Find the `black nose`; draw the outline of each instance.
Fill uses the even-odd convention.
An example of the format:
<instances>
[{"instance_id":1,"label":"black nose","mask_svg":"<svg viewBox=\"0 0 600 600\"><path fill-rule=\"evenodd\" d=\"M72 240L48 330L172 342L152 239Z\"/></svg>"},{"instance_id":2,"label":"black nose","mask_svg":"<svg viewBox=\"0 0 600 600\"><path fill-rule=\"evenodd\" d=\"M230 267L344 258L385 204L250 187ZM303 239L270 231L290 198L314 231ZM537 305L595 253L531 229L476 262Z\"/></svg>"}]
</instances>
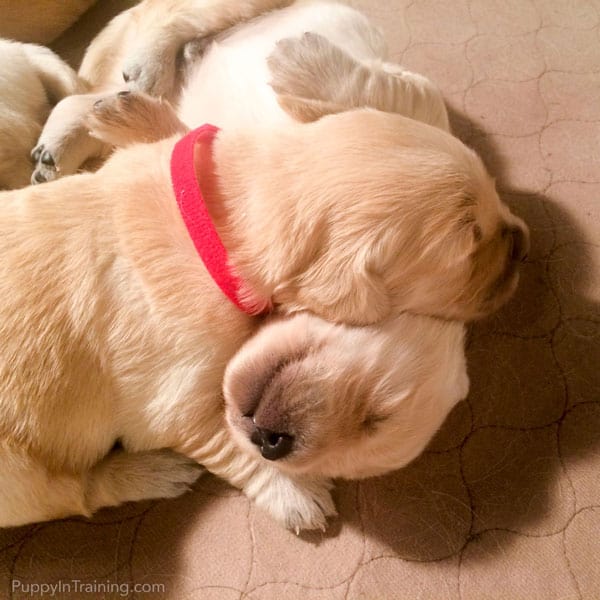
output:
<instances>
[{"instance_id":1,"label":"black nose","mask_svg":"<svg viewBox=\"0 0 600 600\"><path fill-rule=\"evenodd\" d=\"M507 227L502 231L504 238L509 236L509 241L510 245L509 250L509 255L512 261L517 262L522 262L527 258L528 248L527 238L524 231L519 227Z\"/></svg>"},{"instance_id":2,"label":"black nose","mask_svg":"<svg viewBox=\"0 0 600 600\"><path fill-rule=\"evenodd\" d=\"M260 448L260 451L263 457L268 460L277 460L289 454L292 449L294 437L285 433L279 433L266 429L255 427L251 435L251 442Z\"/></svg>"}]
</instances>

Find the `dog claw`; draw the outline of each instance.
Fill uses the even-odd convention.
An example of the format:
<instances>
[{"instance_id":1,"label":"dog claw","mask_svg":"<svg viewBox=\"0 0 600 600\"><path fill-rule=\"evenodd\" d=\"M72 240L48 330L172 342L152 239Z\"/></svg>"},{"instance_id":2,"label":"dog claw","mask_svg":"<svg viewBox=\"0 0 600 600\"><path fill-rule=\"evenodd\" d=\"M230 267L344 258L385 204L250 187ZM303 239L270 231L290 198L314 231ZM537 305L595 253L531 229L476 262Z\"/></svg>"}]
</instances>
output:
<instances>
[{"instance_id":1,"label":"dog claw","mask_svg":"<svg viewBox=\"0 0 600 600\"><path fill-rule=\"evenodd\" d=\"M295 527L295 532L296 536L299 536L300 534L300 527L298 526Z\"/></svg>"},{"instance_id":2,"label":"dog claw","mask_svg":"<svg viewBox=\"0 0 600 600\"><path fill-rule=\"evenodd\" d=\"M42 163L48 166L55 166L55 162L54 159L51 154L48 150L45 150L41 155L40 159Z\"/></svg>"},{"instance_id":3,"label":"dog claw","mask_svg":"<svg viewBox=\"0 0 600 600\"><path fill-rule=\"evenodd\" d=\"M38 145L32 150L31 155L32 160L37 163L40 157L43 150L43 146L42 145Z\"/></svg>"}]
</instances>

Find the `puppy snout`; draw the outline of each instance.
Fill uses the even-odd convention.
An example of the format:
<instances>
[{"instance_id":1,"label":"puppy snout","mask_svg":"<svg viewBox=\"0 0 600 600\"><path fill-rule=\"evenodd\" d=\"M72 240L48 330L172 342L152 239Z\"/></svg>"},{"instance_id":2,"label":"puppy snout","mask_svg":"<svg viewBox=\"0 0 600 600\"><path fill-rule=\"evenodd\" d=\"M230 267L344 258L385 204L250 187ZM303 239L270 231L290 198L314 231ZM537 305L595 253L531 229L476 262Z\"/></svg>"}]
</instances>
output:
<instances>
[{"instance_id":1,"label":"puppy snout","mask_svg":"<svg viewBox=\"0 0 600 600\"><path fill-rule=\"evenodd\" d=\"M525 230L519 226L506 226L503 231L503 236L509 238L509 256L512 262L522 262L527 258L529 249L529 239Z\"/></svg>"},{"instance_id":2,"label":"puppy snout","mask_svg":"<svg viewBox=\"0 0 600 600\"><path fill-rule=\"evenodd\" d=\"M262 456L268 460L277 460L282 458L289 454L293 447L294 437L286 433L275 432L271 430L255 426L251 434L251 442L259 448Z\"/></svg>"}]
</instances>

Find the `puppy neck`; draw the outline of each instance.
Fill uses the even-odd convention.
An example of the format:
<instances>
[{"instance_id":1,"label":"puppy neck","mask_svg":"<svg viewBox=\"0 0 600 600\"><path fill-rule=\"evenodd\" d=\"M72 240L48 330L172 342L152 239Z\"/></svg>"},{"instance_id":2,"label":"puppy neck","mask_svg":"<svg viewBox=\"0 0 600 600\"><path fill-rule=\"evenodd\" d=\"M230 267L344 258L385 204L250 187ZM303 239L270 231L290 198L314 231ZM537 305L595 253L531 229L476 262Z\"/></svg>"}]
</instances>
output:
<instances>
[{"instance_id":1,"label":"puppy neck","mask_svg":"<svg viewBox=\"0 0 600 600\"><path fill-rule=\"evenodd\" d=\"M222 241L213 214L219 214L219 221L223 222L223 213L216 208L222 204L218 188L215 181L215 171L212 150L213 142L219 130L211 125L204 125L188 134L176 143L171 158L171 178L178 206L184 223L196 249L208 272L227 298L241 310L251 315L260 314L269 308L269 301L258 298L255 294L249 293L249 286L242 281L230 263L227 250Z\"/></svg>"},{"instance_id":2,"label":"puppy neck","mask_svg":"<svg viewBox=\"0 0 600 600\"><path fill-rule=\"evenodd\" d=\"M222 131L214 143L215 176L212 182L211 212L231 259L242 279L260 297L272 299L273 304L281 303L280 293L289 280L301 273L323 246L319 241L318 224L324 221L306 206L304 182L306 167L310 162L300 142L302 137L293 125L277 130L267 127Z\"/></svg>"}]
</instances>

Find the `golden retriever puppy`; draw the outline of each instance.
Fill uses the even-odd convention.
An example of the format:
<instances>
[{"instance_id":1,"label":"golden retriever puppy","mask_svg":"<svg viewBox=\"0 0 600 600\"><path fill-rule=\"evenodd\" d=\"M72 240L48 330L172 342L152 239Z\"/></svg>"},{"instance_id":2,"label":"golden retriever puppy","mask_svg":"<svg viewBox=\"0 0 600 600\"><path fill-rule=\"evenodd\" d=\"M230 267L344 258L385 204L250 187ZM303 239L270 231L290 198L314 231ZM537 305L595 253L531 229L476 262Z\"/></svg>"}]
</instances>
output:
<instances>
[{"instance_id":1,"label":"golden retriever puppy","mask_svg":"<svg viewBox=\"0 0 600 600\"><path fill-rule=\"evenodd\" d=\"M3 59L0 65L0 189L10 189L24 186L29 183L33 169L30 153L53 106L66 96L84 91L83 86L72 69L50 50L41 46L0 39L0 49Z\"/></svg>"},{"instance_id":2,"label":"golden retriever puppy","mask_svg":"<svg viewBox=\"0 0 600 600\"><path fill-rule=\"evenodd\" d=\"M96 101L108 92L126 89L126 81L155 96L175 101L181 96L182 79L181 74L183 48L188 42L216 34L238 23L272 9L289 4L291 0L146 0L116 16L92 42L79 68L79 76L88 86L88 93L71 95L57 106L46 123L33 153L37 164L30 182L36 184L74 173L85 165L89 160L106 158L111 149L87 134L86 116Z\"/></svg>"},{"instance_id":3,"label":"golden retriever puppy","mask_svg":"<svg viewBox=\"0 0 600 600\"><path fill-rule=\"evenodd\" d=\"M422 451L454 405L466 396L468 389L464 352L464 327L461 323L405 314L369 327L354 327L332 324L302 312L290 318L276 319L248 341L227 366L224 382L227 421L235 440L249 453L275 462L282 472L291 474L355 479L384 473L404 466Z\"/></svg>"},{"instance_id":4,"label":"golden retriever puppy","mask_svg":"<svg viewBox=\"0 0 600 600\"><path fill-rule=\"evenodd\" d=\"M377 233L381 250L395 266L396 279L384 281L370 266L372 259L350 238L344 242L356 250L353 268L344 270L344 265L324 265L317 255L313 271L292 277L271 294L273 300L294 309L290 297L301 297L303 306L312 311L316 303L330 308L319 313L332 320L346 314L348 323L373 323L393 312L408 310L468 321L490 313L509 297L517 283L517 265L527 251L528 237L525 225L502 204L480 159L458 140L441 130L448 130L447 114L439 90L426 79L385 61L385 40L363 15L347 6L329 2L300 2L264 15L216 38L204 52L201 61L190 61L185 76L178 77L176 56L187 39L213 33L236 21L286 3L264 0L231 4L228 0L188 2L176 0L165 4L148 0L118 16L92 44L79 73L95 87L117 85L123 69L130 87L164 95L175 102L177 115L164 117L172 134L174 122L181 121L184 129L209 121L230 131L261 123L280 128L365 104L423 121L402 121L404 168L393 175L397 185L394 206L402 206L404 229L383 229ZM133 95L112 113L128 112L129 134L126 127L115 128L103 141L89 135L89 115L106 94L75 95L64 100L50 116L35 154L40 156L33 181L50 179L76 170L83 160L107 150L106 140L121 146L128 134L140 142L154 139L153 122L142 123L144 114L159 123L158 113L166 114L170 111L137 104ZM333 281L316 291L309 279L328 268L353 275ZM349 173L361 172L367 164L353 151L338 153ZM383 157L372 165L370 175L388 181L391 162ZM373 197L369 210L376 213L390 197L380 194ZM282 154L291 169L297 168L293 150L288 147ZM314 230L315 246L327 242L329 232ZM316 181L310 195L327 204ZM280 252L294 262L294 248L282 247ZM329 166L322 163L318 176L326 178ZM346 218L330 205L333 220ZM346 183L348 195L354 193L351 177ZM262 222L264 213L244 217ZM286 37L304 31L313 32L293 39ZM255 176L267 180L270 175L261 171ZM265 239L264 247L272 250L271 240ZM300 289L306 287L318 300ZM323 146L328 140L319 140L314 143Z\"/></svg>"},{"instance_id":5,"label":"golden retriever puppy","mask_svg":"<svg viewBox=\"0 0 600 600\"><path fill-rule=\"evenodd\" d=\"M476 157L449 134L398 115L359 109L325 117L313 123L219 131L213 140L201 139L188 147L187 161L195 172L212 219L240 285L229 303L199 256L182 209L188 193L172 180L180 162L171 160L175 139L118 150L99 171L3 194L0 198L0 407L0 525L7 526L79 513L88 514L102 505L178 493L198 474L187 460L158 450L172 448L237 486L289 528L320 527L334 510L326 474L364 475L403 464L424 446L451 406L466 393L461 324L420 318L393 320L406 299L405 256L423 263L422 275L449 254L433 228L448 227L456 256L476 253L478 244L497 244L504 264L486 284L489 292L508 293L514 282L505 275L519 258L498 231L514 221L481 221L490 227L479 241L456 209L466 205L464 191L490 184ZM257 318L240 310L234 303L256 310L269 305L347 322L393 321L368 333L322 324L303 326L315 317L299 316L289 327L301 344L301 357L283 345L266 353L295 358L299 378L276 416L270 398L295 378L284 366L256 365L256 374L273 380L249 399L239 392L248 374L244 360L234 364L227 379L231 423L236 409L264 432L296 437L283 470L257 453L248 452L226 426L220 389L227 362L259 326ZM319 355L331 366L331 382L323 371L316 371L315 392L324 396L314 415L331 414L330 397L342 391L349 367L357 370L356 391L366 393L362 401L355 397L340 424L320 429L292 405L302 397L301 381ZM322 441L343 433L358 436L359 421L373 435L372 447L390 455L351 469ZM401 450L390 451L390 436L403 431L417 410L424 410L413 441ZM438 202L439 224L431 223L431 202ZM118 439L126 453L108 454ZM279 442L269 434L260 451ZM368 372L355 366L370 355ZM133 95L112 98L117 107ZM357 441L357 448L369 449L367 438ZM396 372L399 363L405 365L405 378ZM323 451L322 464L317 464L318 447Z\"/></svg>"},{"instance_id":6,"label":"golden retriever puppy","mask_svg":"<svg viewBox=\"0 0 600 600\"><path fill-rule=\"evenodd\" d=\"M353 132L361 138L361 145L339 146L339 140L353 137L344 119L338 121L341 135L319 140L315 126L304 133L314 146L311 169L315 176L304 188L285 191L296 201L299 210L312 211L316 205L328 215L323 220L324 228L310 224L305 230L291 222L291 236L278 241L267 232L252 242L260 252L280 266L270 276L279 283L261 291L273 306L284 305L287 311L309 310L329 320L365 326L404 311L466 321L492 313L512 295L518 282L519 266L529 249L528 227L499 200L493 181L478 156L456 138L442 130L399 115L366 110L354 115L363 126ZM156 139L186 130L168 104L139 94L120 93L100 101L88 122L95 136L119 145ZM274 198L282 191L271 178L269 149L242 129L237 129L249 151L238 158L255 179ZM293 121L279 133L277 167L287 171L292 182L300 165L294 142L287 138L286 131L297 131L298 124ZM257 231L281 207L253 199L251 210L240 204L239 225ZM331 177L331 157L346 175L334 184L349 208L364 204L361 211L346 210L336 197L325 192L322 185ZM369 198L356 199L355 182L364 176L383 183ZM296 235L310 239L311 267L303 272L294 267L303 260L296 243ZM255 250L245 247L235 261L247 281L256 277L243 263ZM339 226L346 232L343 238L331 238ZM343 246L344 252L336 254L330 252L332 244ZM322 280L323 273L336 273L336 278ZM365 147L381 150L381 154L364 152ZM224 238L226 248L238 242ZM367 246L362 242L367 235L371 241ZM393 148L391 155L382 148Z\"/></svg>"}]
</instances>

